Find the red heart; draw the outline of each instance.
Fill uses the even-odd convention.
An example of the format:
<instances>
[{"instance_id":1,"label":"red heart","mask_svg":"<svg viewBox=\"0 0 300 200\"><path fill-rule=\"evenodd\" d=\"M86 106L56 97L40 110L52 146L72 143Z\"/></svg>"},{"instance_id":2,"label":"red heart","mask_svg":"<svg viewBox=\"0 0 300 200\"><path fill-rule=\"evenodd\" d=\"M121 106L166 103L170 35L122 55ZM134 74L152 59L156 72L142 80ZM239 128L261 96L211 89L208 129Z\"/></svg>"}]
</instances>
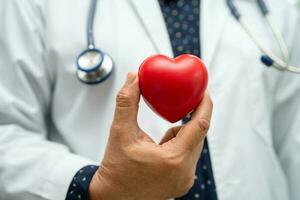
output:
<instances>
[{"instance_id":1,"label":"red heart","mask_svg":"<svg viewBox=\"0 0 300 200\"><path fill-rule=\"evenodd\" d=\"M139 77L139 85L141 93L149 107L155 112L163 118L173 123L183 118L199 104L204 95L207 86L208 76L206 68L203 62L198 57L188 54L184 54L173 59L163 55L155 55L148 58L141 64L138 75Z\"/></svg>"}]
</instances>

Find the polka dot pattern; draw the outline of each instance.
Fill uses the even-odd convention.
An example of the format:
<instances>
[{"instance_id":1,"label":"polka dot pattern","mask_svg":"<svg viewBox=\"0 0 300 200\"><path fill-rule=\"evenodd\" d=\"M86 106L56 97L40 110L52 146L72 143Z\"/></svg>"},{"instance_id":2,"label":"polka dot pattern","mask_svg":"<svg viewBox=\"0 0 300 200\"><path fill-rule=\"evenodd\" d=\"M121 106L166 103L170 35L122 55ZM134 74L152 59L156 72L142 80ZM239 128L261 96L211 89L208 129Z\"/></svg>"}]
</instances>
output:
<instances>
[{"instance_id":1,"label":"polka dot pattern","mask_svg":"<svg viewBox=\"0 0 300 200\"><path fill-rule=\"evenodd\" d=\"M175 57L182 54L189 53L200 57L201 53L200 48L199 20L200 12L199 10L200 6L200 0L159 0L169 35L173 51ZM197 167L194 184L190 191L183 197L177 199L179 200L217 200L217 197L211 164L210 157L207 140L205 140L202 153L198 162ZM183 119L183 123L189 122L191 115L189 115Z\"/></svg>"},{"instance_id":2,"label":"polka dot pattern","mask_svg":"<svg viewBox=\"0 0 300 200\"><path fill-rule=\"evenodd\" d=\"M86 166L79 170L75 175L70 185L66 196L66 200L89 200L89 196L88 193L89 189L89 185L91 181L93 176L97 170L98 168L98 166L90 165L88 166Z\"/></svg>"},{"instance_id":3,"label":"polka dot pattern","mask_svg":"<svg viewBox=\"0 0 300 200\"><path fill-rule=\"evenodd\" d=\"M184 53L189 53L195 55L199 57L200 55L199 32L199 23L195 23L195 21L199 22L199 0L159 0L168 31L175 57Z\"/></svg>"},{"instance_id":4,"label":"polka dot pattern","mask_svg":"<svg viewBox=\"0 0 300 200\"><path fill-rule=\"evenodd\" d=\"M176 199L179 200L218 200L213 176L211 165L207 140L205 139L203 150L200 158L198 162L197 167L194 184L190 191L183 197Z\"/></svg>"}]
</instances>

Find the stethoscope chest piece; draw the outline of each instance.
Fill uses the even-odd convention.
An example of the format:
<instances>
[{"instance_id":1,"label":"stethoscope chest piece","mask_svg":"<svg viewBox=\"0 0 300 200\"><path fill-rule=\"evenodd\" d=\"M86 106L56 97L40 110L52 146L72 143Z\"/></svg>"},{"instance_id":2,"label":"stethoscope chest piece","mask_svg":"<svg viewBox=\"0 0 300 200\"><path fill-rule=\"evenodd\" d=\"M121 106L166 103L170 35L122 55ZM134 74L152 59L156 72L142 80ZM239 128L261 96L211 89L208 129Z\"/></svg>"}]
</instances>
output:
<instances>
[{"instance_id":1,"label":"stethoscope chest piece","mask_svg":"<svg viewBox=\"0 0 300 200\"><path fill-rule=\"evenodd\" d=\"M95 84L100 83L108 78L112 73L114 65L113 62L112 58L98 49L94 48L92 48L84 51L78 56L76 61L77 67L77 76L79 80L87 84Z\"/></svg>"},{"instance_id":2,"label":"stethoscope chest piece","mask_svg":"<svg viewBox=\"0 0 300 200\"><path fill-rule=\"evenodd\" d=\"M95 84L100 83L107 79L111 75L113 71L114 65L112 58L107 54L95 47L94 37L93 32L93 26L97 1L98 0L91 0L88 17L87 24L87 49L80 53L76 60L77 70L76 74L79 80L87 84Z\"/></svg>"}]
</instances>

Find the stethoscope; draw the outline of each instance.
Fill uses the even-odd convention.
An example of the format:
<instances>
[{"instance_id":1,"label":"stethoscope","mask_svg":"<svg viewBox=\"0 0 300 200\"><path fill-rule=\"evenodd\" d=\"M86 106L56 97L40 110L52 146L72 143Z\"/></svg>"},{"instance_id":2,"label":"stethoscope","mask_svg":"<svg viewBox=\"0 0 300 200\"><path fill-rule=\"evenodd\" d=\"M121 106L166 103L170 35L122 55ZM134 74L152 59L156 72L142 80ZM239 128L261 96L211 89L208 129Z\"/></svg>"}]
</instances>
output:
<instances>
[{"instance_id":1,"label":"stethoscope","mask_svg":"<svg viewBox=\"0 0 300 200\"><path fill-rule=\"evenodd\" d=\"M97 2L97 0L91 0L88 16L87 27L87 38L88 48L81 53L76 59L77 67L77 77L83 82L89 84L93 84L100 83L108 78L112 73L114 66L113 60L110 56L99 49L95 48L93 31L93 27ZM295 73L300 73L300 68L289 65L289 52L286 44L284 41L283 37L278 28L274 24L270 18L270 12L264 0L256 0L262 14L267 21L276 40L280 48L283 59L279 58L270 51L263 46L257 38L251 31L243 16L240 13L233 0L226 0L228 8L229 8L233 16L239 23L253 41L263 54L261 58L262 63L269 67L273 67L279 70L283 71L287 71Z\"/></svg>"},{"instance_id":2,"label":"stethoscope","mask_svg":"<svg viewBox=\"0 0 300 200\"><path fill-rule=\"evenodd\" d=\"M231 12L233 16L239 23L263 54L261 58L262 63L269 67L273 67L279 70L283 71L287 71L295 73L300 73L300 68L298 68L294 66L289 65L289 58L290 58L288 49L282 35L277 27L272 21L270 17L270 11L264 0L256 0L259 8L261 12L266 20L276 40L281 51L281 53L283 57L283 59L280 58L267 49L261 44L259 40L253 33L249 28L249 26L239 11L234 2L234 0L225 0L227 1L227 5Z\"/></svg>"},{"instance_id":3,"label":"stethoscope","mask_svg":"<svg viewBox=\"0 0 300 200\"><path fill-rule=\"evenodd\" d=\"M95 15L97 4L97 0L91 0L88 17L87 26L87 40L88 48L81 53L79 55L76 60L77 68L77 76L79 80L87 84L95 84L100 83L107 79L112 73L114 65L112 58L107 54L99 49L95 47L93 31L93 27Z\"/></svg>"}]
</instances>

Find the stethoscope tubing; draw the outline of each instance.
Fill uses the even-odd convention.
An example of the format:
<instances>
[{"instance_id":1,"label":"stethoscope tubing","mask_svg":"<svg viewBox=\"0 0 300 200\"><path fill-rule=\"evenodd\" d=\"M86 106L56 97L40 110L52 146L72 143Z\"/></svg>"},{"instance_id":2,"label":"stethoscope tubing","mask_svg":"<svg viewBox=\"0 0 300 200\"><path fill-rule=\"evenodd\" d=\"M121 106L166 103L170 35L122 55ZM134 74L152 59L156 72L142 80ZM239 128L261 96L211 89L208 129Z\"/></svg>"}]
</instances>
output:
<instances>
[{"instance_id":1,"label":"stethoscope tubing","mask_svg":"<svg viewBox=\"0 0 300 200\"><path fill-rule=\"evenodd\" d=\"M295 67L288 64L289 62L289 53L288 48L285 42L284 41L283 37L279 30L275 25L270 18L270 11L264 0L256 0L261 13L262 13L268 24L277 42L281 52L283 59L280 58L275 55L261 44L259 40L255 35L250 29L249 26L244 18L235 4L234 0L226 0L227 5L232 15L239 23L251 39L264 55L261 57L261 61L267 66L273 67L279 70L284 71L288 71L294 73L300 73L300 68Z\"/></svg>"},{"instance_id":2,"label":"stethoscope tubing","mask_svg":"<svg viewBox=\"0 0 300 200\"><path fill-rule=\"evenodd\" d=\"M94 35L94 22L95 16L97 5L97 0L91 0L89 11L87 25L87 43L88 49L93 49L95 48Z\"/></svg>"}]
</instances>

